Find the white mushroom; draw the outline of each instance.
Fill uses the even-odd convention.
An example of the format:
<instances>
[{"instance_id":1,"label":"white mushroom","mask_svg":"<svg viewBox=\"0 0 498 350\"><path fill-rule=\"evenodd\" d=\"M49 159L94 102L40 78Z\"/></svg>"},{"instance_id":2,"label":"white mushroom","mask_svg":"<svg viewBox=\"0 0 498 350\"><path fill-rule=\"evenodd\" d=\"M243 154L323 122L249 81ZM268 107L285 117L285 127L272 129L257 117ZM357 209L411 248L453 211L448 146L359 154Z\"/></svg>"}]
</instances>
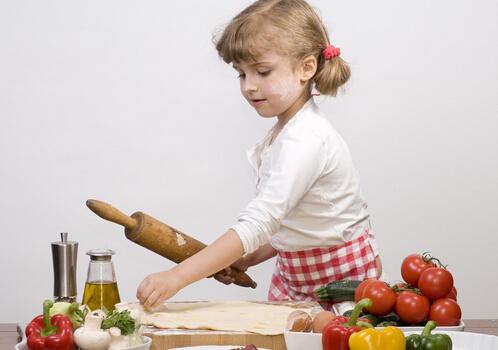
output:
<instances>
[{"instance_id":1,"label":"white mushroom","mask_svg":"<svg viewBox=\"0 0 498 350\"><path fill-rule=\"evenodd\" d=\"M129 347L129 336L125 336L121 335L121 331L119 328L115 327L111 327L108 331L111 337L111 341L109 346L106 350L116 350L123 349Z\"/></svg>"},{"instance_id":2,"label":"white mushroom","mask_svg":"<svg viewBox=\"0 0 498 350\"><path fill-rule=\"evenodd\" d=\"M106 350L111 342L111 335L107 332L101 329L101 324L104 318L103 316L88 314L85 318L85 322L83 326L77 329L74 333L74 342L77 347L84 350Z\"/></svg>"}]
</instances>

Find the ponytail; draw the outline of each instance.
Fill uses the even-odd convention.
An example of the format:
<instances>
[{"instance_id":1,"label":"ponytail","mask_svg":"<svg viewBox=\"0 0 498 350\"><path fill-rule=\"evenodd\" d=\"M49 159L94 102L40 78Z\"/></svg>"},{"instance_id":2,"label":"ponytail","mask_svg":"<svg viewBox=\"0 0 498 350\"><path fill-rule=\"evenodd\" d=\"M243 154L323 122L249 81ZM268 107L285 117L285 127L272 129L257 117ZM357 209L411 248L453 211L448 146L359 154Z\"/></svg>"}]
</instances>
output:
<instances>
[{"instance_id":1,"label":"ponytail","mask_svg":"<svg viewBox=\"0 0 498 350\"><path fill-rule=\"evenodd\" d=\"M315 89L323 95L336 96L339 88L345 84L349 79L351 74L349 64L337 55L327 60L324 57L322 53L318 58L317 72L313 78Z\"/></svg>"}]
</instances>

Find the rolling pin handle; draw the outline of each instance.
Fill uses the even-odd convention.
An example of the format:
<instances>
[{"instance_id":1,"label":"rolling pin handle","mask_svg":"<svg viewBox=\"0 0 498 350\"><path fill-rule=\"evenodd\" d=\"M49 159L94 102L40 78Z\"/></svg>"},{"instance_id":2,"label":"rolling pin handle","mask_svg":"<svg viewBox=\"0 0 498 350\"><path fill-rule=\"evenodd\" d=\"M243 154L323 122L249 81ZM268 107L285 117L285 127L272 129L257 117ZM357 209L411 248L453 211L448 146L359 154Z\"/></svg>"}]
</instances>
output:
<instances>
[{"instance_id":1,"label":"rolling pin handle","mask_svg":"<svg viewBox=\"0 0 498 350\"><path fill-rule=\"evenodd\" d=\"M121 225L129 229L133 229L137 224L137 220L121 212L111 205L104 202L92 199L88 199L86 202L87 207L100 217L104 219Z\"/></svg>"}]
</instances>

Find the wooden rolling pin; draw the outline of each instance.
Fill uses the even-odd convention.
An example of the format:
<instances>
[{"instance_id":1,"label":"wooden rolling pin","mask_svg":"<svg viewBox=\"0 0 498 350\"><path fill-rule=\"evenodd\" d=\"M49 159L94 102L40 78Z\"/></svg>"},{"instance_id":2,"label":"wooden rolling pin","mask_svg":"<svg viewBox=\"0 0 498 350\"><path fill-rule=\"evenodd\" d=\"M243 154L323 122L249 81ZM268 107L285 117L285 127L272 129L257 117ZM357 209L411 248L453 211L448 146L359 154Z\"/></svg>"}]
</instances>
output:
<instances>
[{"instance_id":1,"label":"wooden rolling pin","mask_svg":"<svg viewBox=\"0 0 498 350\"><path fill-rule=\"evenodd\" d=\"M202 250L206 245L183 233L141 212L136 212L130 216L125 215L114 207L104 202L96 200L90 199L85 202L89 209L99 216L104 219L121 225L125 227L125 234L128 239L176 263L179 263ZM230 276L235 279L235 284L244 287L256 288L257 284L245 273L235 268L231 268L231 272ZM226 275L226 271L222 270L218 274Z\"/></svg>"}]
</instances>

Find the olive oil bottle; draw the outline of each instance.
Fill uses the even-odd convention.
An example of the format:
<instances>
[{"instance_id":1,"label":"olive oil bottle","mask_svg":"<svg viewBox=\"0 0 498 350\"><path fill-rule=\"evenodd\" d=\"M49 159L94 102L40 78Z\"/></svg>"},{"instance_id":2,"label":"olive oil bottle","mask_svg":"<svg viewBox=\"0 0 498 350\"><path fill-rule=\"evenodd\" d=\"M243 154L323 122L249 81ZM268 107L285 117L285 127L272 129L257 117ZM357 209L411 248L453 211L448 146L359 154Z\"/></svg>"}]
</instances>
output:
<instances>
[{"instance_id":1,"label":"olive oil bottle","mask_svg":"<svg viewBox=\"0 0 498 350\"><path fill-rule=\"evenodd\" d=\"M115 304L120 302L120 298L115 275L114 267L112 261L112 257L115 253L114 251L105 249L90 250L89 252L85 253L90 256L90 260L85 288L83 296L82 304L86 304L90 310L104 309L104 307L108 310L115 310Z\"/></svg>"},{"instance_id":2,"label":"olive oil bottle","mask_svg":"<svg viewBox=\"0 0 498 350\"><path fill-rule=\"evenodd\" d=\"M115 304L120 303L120 298L118 288L116 282L107 281L98 282L86 283L84 293L82 304L86 304L90 310L104 309L104 306L107 310L111 310L115 309Z\"/></svg>"}]
</instances>

